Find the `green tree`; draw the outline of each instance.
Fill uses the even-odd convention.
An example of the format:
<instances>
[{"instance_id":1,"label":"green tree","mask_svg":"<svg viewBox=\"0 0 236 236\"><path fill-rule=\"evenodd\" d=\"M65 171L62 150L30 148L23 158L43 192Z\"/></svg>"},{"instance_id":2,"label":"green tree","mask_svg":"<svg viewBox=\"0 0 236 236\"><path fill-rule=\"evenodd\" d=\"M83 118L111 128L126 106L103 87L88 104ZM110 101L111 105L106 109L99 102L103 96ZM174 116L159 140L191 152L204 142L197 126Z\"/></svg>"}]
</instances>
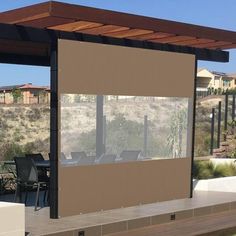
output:
<instances>
[{"instance_id":1,"label":"green tree","mask_svg":"<svg viewBox=\"0 0 236 236\"><path fill-rule=\"evenodd\" d=\"M114 119L107 123L107 139L106 147L107 153L119 153L123 150L128 149L136 149L142 150L143 146L143 128L144 130L143 124L135 121L127 120L124 116L123 114L117 114Z\"/></svg>"},{"instance_id":2,"label":"green tree","mask_svg":"<svg viewBox=\"0 0 236 236\"><path fill-rule=\"evenodd\" d=\"M12 91L11 93L13 97L13 102L16 103L20 100L18 99L20 99L24 96L23 95L20 89L17 88L13 90Z\"/></svg>"},{"instance_id":3,"label":"green tree","mask_svg":"<svg viewBox=\"0 0 236 236\"><path fill-rule=\"evenodd\" d=\"M184 132L187 128L187 109L182 109L178 111L174 113L173 113L170 119L170 130L169 135L167 140L168 142L169 151L169 155L173 157L181 157L182 155L182 150L183 142L182 144L183 138L183 130Z\"/></svg>"},{"instance_id":4,"label":"green tree","mask_svg":"<svg viewBox=\"0 0 236 236\"><path fill-rule=\"evenodd\" d=\"M118 154L126 149L143 150L144 139L144 126L143 122L139 122L131 120L126 119L124 115L118 112L113 119L109 121L107 119L106 132L106 153L111 153ZM157 138L157 134L155 129L155 125L150 121L148 123L148 145L147 156L167 156L168 152L165 144L163 145L163 138ZM94 154L96 147L96 130L94 129L90 131L82 133L76 141L76 142L71 141L71 145L72 149L75 148L80 147L81 150L85 151L90 154Z\"/></svg>"}]
</instances>

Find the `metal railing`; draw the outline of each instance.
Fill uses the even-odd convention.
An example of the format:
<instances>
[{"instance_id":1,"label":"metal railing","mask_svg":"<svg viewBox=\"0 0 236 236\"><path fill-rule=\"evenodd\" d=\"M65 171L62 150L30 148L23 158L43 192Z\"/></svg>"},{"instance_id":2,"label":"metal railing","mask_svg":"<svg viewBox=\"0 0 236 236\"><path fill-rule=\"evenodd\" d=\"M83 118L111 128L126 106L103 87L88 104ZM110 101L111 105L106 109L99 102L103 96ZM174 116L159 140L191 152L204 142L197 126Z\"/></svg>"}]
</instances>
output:
<instances>
[{"instance_id":1,"label":"metal railing","mask_svg":"<svg viewBox=\"0 0 236 236\"><path fill-rule=\"evenodd\" d=\"M223 96L225 96L224 103L224 113L223 115L222 107L222 103L223 102L219 101L217 106L213 108L212 107L212 111L210 115L211 121L211 130L210 151L211 156L213 153L214 148L220 148L221 139L222 140L226 141L227 131L228 133L229 127L230 125L232 129L235 125L235 105L236 105L235 101L236 95L234 94L228 94L228 93ZM232 134L234 133L234 129L230 130L233 132ZM222 126L222 122L224 122L223 128ZM229 102L231 99L231 103ZM218 125L217 126L217 127L214 126Z\"/></svg>"}]
</instances>

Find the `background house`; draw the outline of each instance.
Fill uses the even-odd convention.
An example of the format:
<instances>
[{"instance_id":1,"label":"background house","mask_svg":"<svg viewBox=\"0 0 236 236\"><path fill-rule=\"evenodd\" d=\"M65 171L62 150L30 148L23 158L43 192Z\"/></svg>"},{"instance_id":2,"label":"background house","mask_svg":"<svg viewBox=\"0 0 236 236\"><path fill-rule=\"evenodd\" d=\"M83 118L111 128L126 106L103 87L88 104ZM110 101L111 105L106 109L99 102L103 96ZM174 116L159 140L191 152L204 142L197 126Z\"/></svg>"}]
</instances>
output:
<instances>
[{"instance_id":1,"label":"background house","mask_svg":"<svg viewBox=\"0 0 236 236\"><path fill-rule=\"evenodd\" d=\"M14 85L0 87L0 103L3 104L11 104L13 103L30 104L49 103L50 99L50 90L48 86L37 86L30 84L32 83L26 83L28 84Z\"/></svg>"},{"instance_id":2,"label":"background house","mask_svg":"<svg viewBox=\"0 0 236 236\"><path fill-rule=\"evenodd\" d=\"M198 97L202 97L211 94L220 94L228 90L234 90L236 87L236 74L229 74L221 72L211 71L207 69L203 68L199 68L201 69L198 69L197 78L197 95Z\"/></svg>"}]
</instances>

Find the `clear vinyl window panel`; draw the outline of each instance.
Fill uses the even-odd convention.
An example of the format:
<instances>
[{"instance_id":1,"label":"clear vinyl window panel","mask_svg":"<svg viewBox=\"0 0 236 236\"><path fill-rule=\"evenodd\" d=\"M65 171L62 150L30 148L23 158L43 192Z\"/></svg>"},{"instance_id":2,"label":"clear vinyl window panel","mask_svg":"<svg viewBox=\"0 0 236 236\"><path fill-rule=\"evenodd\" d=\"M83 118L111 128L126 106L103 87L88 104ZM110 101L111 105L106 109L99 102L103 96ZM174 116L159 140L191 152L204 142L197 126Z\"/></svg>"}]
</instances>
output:
<instances>
[{"instance_id":1,"label":"clear vinyl window panel","mask_svg":"<svg viewBox=\"0 0 236 236\"><path fill-rule=\"evenodd\" d=\"M166 158L173 158L190 157L191 143L192 119L191 115L192 107L192 99L188 98L164 97L124 96L120 96L110 95L100 96L100 104L97 95L73 94L61 94L61 164L68 165L83 165L104 164L135 161L141 161L156 160Z\"/></svg>"}]
</instances>

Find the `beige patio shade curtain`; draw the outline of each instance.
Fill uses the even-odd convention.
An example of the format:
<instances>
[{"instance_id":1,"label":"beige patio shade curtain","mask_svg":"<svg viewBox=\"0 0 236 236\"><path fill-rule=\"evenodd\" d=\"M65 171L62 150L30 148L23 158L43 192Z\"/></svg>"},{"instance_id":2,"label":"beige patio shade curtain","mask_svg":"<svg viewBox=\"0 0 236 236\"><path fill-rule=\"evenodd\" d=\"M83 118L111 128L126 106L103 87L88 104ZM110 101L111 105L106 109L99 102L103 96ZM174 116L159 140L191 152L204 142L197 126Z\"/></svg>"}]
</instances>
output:
<instances>
[{"instance_id":1,"label":"beige patio shade curtain","mask_svg":"<svg viewBox=\"0 0 236 236\"><path fill-rule=\"evenodd\" d=\"M195 56L187 54L160 51L107 45L94 43L78 42L67 40L59 40L59 93L95 94L112 95L158 96L163 97L193 97Z\"/></svg>"},{"instance_id":2,"label":"beige patio shade curtain","mask_svg":"<svg viewBox=\"0 0 236 236\"><path fill-rule=\"evenodd\" d=\"M137 205L147 203L189 197L190 191L191 161L190 156L191 152L192 118L192 100L194 89L195 56L186 54L174 53L143 49L107 45L92 43L64 40L59 40L58 49L58 80L59 94L121 95L134 96L179 97L189 98L188 111L188 148L186 157L169 159L130 162L95 165L77 166L66 167L60 164L58 169L59 205L59 216L67 216L90 212ZM59 103L59 130L61 131L61 103ZM58 153L61 153L61 133L59 131L58 143L59 141Z\"/></svg>"}]
</instances>

